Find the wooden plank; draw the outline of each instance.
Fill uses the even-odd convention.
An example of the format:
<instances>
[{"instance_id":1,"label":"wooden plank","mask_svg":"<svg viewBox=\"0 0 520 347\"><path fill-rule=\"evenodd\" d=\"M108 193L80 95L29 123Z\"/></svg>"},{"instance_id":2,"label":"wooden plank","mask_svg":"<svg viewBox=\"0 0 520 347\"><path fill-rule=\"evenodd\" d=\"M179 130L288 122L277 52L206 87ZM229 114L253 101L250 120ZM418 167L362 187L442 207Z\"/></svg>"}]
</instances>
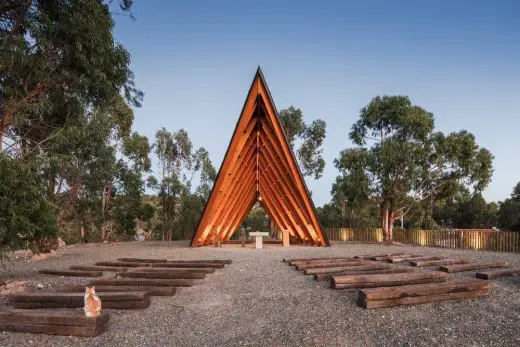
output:
<instances>
[{"instance_id":1,"label":"wooden plank","mask_svg":"<svg viewBox=\"0 0 520 347\"><path fill-rule=\"evenodd\" d=\"M333 266L325 268L313 268L304 270L304 275L310 275L326 273L336 273L353 270L352 271L376 270L389 268L390 266L386 264L362 264L360 265Z\"/></svg>"},{"instance_id":2,"label":"wooden plank","mask_svg":"<svg viewBox=\"0 0 520 347\"><path fill-rule=\"evenodd\" d=\"M520 268L508 268L506 269L494 270L483 272L477 272L476 274L476 278L490 280L488 279L493 279L510 276L516 276L520 275Z\"/></svg>"},{"instance_id":3,"label":"wooden plank","mask_svg":"<svg viewBox=\"0 0 520 347\"><path fill-rule=\"evenodd\" d=\"M130 278L99 278L89 282L89 285L121 285L125 286L129 285L142 286L161 286L184 287L189 287L194 285L194 281L190 279L152 279Z\"/></svg>"},{"instance_id":4,"label":"wooden plank","mask_svg":"<svg viewBox=\"0 0 520 347\"><path fill-rule=\"evenodd\" d=\"M82 337L94 337L104 333L108 327L99 328L91 327L65 326L55 325L34 324L14 323L6 322L4 323L0 323L0 329L13 332L17 332L38 334L55 335L75 336Z\"/></svg>"},{"instance_id":5,"label":"wooden plank","mask_svg":"<svg viewBox=\"0 0 520 347\"><path fill-rule=\"evenodd\" d=\"M379 300L394 299L398 298L430 295L450 293L488 289L492 287L492 281L472 280L459 280L449 282L439 283L421 284L400 286L360 289L359 295L362 299L371 300Z\"/></svg>"},{"instance_id":6,"label":"wooden plank","mask_svg":"<svg viewBox=\"0 0 520 347\"><path fill-rule=\"evenodd\" d=\"M116 273L116 276L126 278L140 278L161 279L201 279L205 278L205 274L200 272L174 272L158 271L153 272L126 272Z\"/></svg>"},{"instance_id":7,"label":"wooden plank","mask_svg":"<svg viewBox=\"0 0 520 347\"><path fill-rule=\"evenodd\" d=\"M124 267L103 266L90 266L75 265L68 267L72 270L91 271L117 272L123 272L131 269L132 268Z\"/></svg>"},{"instance_id":8,"label":"wooden plank","mask_svg":"<svg viewBox=\"0 0 520 347\"><path fill-rule=\"evenodd\" d=\"M327 260L346 259L352 259L352 257L320 257L316 258L283 258L282 262L291 264L293 262L300 261L304 261L323 260Z\"/></svg>"},{"instance_id":9,"label":"wooden plank","mask_svg":"<svg viewBox=\"0 0 520 347\"><path fill-rule=\"evenodd\" d=\"M132 263L113 261L102 261L94 263L97 266L116 267L148 267L152 264L146 263Z\"/></svg>"},{"instance_id":10,"label":"wooden plank","mask_svg":"<svg viewBox=\"0 0 520 347\"><path fill-rule=\"evenodd\" d=\"M314 278L317 282L329 280L332 276L337 275L347 275L370 274L377 274L400 273L411 272L416 271L412 268L380 268L382 269L366 270L361 271L357 270L348 270L340 272L328 273L324 273L314 274Z\"/></svg>"},{"instance_id":11,"label":"wooden plank","mask_svg":"<svg viewBox=\"0 0 520 347\"><path fill-rule=\"evenodd\" d=\"M428 272L415 272L391 274L347 275L335 275L331 277L331 288L336 289L365 288L397 286L401 285L443 282L446 280L446 274L442 272L434 271Z\"/></svg>"},{"instance_id":12,"label":"wooden plank","mask_svg":"<svg viewBox=\"0 0 520 347\"><path fill-rule=\"evenodd\" d=\"M183 273L199 273L210 274L214 273L216 269L214 268L173 268L167 267L165 268L128 268L128 272L160 272ZM125 272L127 271L123 271L121 272Z\"/></svg>"},{"instance_id":13,"label":"wooden plank","mask_svg":"<svg viewBox=\"0 0 520 347\"><path fill-rule=\"evenodd\" d=\"M339 261L335 262L319 263L315 263L307 264L307 263L300 265L296 265L296 270L303 270L321 268L339 267L342 266L358 266L366 264L368 264L364 261L357 261L353 260L351 261Z\"/></svg>"},{"instance_id":14,"label":"wooden plank","mask_svg":"<svg viewBox=\"0 0 520 347\"><path fill-rule=\"evenodd\" d=\"M401 256L405 254L406 253L400 252L396 253L391 253L376 255L377 256L371 255L357 255L353 257L356 259L362 259L369 260L374 257L382 257L397 256Z\"/></svg>"},{"instance_id":15,"label":"wooden plank","mask_svg":"<svg viewBox=\"0 0 520 347\"><path fill-rule=\"evenodd\" d=\"M442 301L455 300L470 299L484 297L488 296L491 290L486 289L480 290L454 293L431 295L427 296L409 297L396 299L369 301L358 300L357 303L360 306L364 308L382 308L395 306L400 305L411 305Z\"/></svg>"},{"instance_id":16,"label":"wooden plank","mask_svg":"<svg viewBox=\"0 0 520 347\"><path fill-rule=\"evenodd\" d=\"M506 266L506 261L486 261L484 262L471 263L469 264L455 265L441 266L439 269L440 271L452 273L455 272L461 272L465 271L478 270L492 268L502 268Z\"/></svg>"},{"instance_id":17,"label":"wooden plank","mask_svg":"<svg viewBox=\"0 0 520 347\"><path fill-rule=\"evenodd\" d=\"M121 262L140 263L166 263L167 261L167 259L157 259L139 258L119 258L116 260Z\"/></svg>"},{"instance_id":18,"label":"wooden plank","mask_svg":"<svg viewBox=\"0 0 520 347\"><path fill-rule=\"evenodd\" d=\"M415 258L420 257L419 255L409 254L403 254L399 255L391 255L375 256L371 257L370 260L377 261L387 261L393 258L404 257L411 258Z\"/></svg>"},{"instance_id":19,"label":"wooden plank","mask_svg":"<svg viewBox=\"0 0 520 347\"><path fill-rule=\"evenodd\" d=\"M205 263L197 262L191 263L169 262L167 263L153 263L149 265L152 267L159 267L168 268L166 267L175 268L212 268L217 269L224 268L225 264L215 263Z\"/></svg>"},{"instance_id":20,"label":"wooden plank","mask_svg":"<svg viewBox=\"0 0 520 347\"><path fill-rule=\"evenodd\" d=\"M60 270L46 269L42 269L38 271L40 274L51 275L61 276L74 277L99 277L103 275L102 271L91 271L69 270Z\"/></svg>"},{"instance_id":21,"label":"wooden plank","mask_svg":"<svg viewBox=\"0 0 520 347\"><path fill-rule=\"evenodd\" d=\"M96 336L106 331L110 317L108 312L102 312L100 316L87 318L83 312L79 312L75 310L39 310L7 309L0 311L0 329L17 332L36 333L56 335L77 336Z\"/></svg>"},{"instance_id":22,"label":"wooden plank","mask_svg":"<svg viewBox=\"0 0 520 347\"><path fill-rule=\"evenodd\" d=\"M100 316L96 317L86 317L83 312L74 310L35 310L13 309L4 309L0 311L0 323L20 323L31 324L35 323L45 325L79 326L86 327L103 327L109 320L110 316L108 312L101 312Z\"/></svg>"},{"instance_id":23,"label":"wooden plank","mask_svg":"<svg viewBox=\"0 0 520 347\"><path fill-rule=\"evenodd\" d=\"M11 301L16 302L37 302L41 301L52 302L73 302L80 301L83 305L84 293L65 293L43 292L28 292L15 294L10 296ZM103 304L114 301L121 301L144 300L148 298L149 294L144 291L139 291L135 292L117 292L97 293Z\"/></svg>"},{"instance_id":24,"label":"wooden plank","mask_svg":"<svg viewBox=\"0 0 520 347\"><path fill-rule=\"evenodd\" d=\"M446 259L446 257L438 256L424 256L410 257L406 257L396 256L398 257L389 258L386 262L393 263L398 263L414 261L431 260L439 260Z\"/></svg>"},{"instance_id":25,"label":"wooden plank","mask_svg":"<svg viewBox=\"0 0 520 347\"><path fill-rule=\"evenodd\" d=\"M490 281L467 280L465 281L458 281L442 283L413 285L408 285L395 287L364 289L359 289L357 302L359 306L366 308L374 308L389 307L399 305L417 304L438 301L455 300L480 297L489 295L492 284Z\"/></svg>"},{"instance_id":26,"label":"wooden plank","mask_svg":"<svg viewBox=\"0 0 520 347\"><path fill-rule=\"evenodd\" d=\"M13 307L20 309L29 309L52 308L80 308L84 307L83 299L79 302L39 302L35 301L31 302L13 302ZM102 302L102 309L142 309L150 307L150 299L145 300L117 301Z\"/></svg>"},{"instance_id":27,"label":"wooden plank","mask_svg":"<svg viewBox=\"0 0 520 347\"><path fill-rule=\"evenodd\" d=\"M442 265L461 264L465 264L470 262L469 260L465 259L443 259L441 260L428 260L420 261L422 260L414 261L410 261L409 264L416 267L429 266Z\"/></svg>"},{"instance_id":28,"label":"wooden plank","mask_svg":"<svg viewBox=\"0 0 520 347\"><path fill-rule=\"evenodd\" d=\"M329 259L309 260L294 261L290 262L290 266L306 265L317 264L323 264L335 262L362 262L366 260L364 260L351 258L342 258L334 259Z\"/></svg>"},{"instance_id":29,"label":"wooden plank","mask_svg":"<svg viewBox=\"0 0 520 347\"><path fill-rule=\"evenodd\" d=\"M177 287L157 286L131 286L103 285L96 285L96 291L100 293L109 292L115 292L138 291L143 291L148 292L152 296L172 296L176 294ZM57 288L57 292L85 292L85 285L67 285Z\"/></svg>"}]
</instances>

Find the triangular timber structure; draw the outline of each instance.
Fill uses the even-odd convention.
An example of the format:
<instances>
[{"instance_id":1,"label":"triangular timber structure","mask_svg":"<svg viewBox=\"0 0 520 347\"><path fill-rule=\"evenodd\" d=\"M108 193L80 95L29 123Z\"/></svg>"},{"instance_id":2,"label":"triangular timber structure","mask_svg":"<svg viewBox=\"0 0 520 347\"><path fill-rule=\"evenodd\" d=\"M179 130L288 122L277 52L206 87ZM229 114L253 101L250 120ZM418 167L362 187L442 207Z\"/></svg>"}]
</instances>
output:
<instances>
[{"instance_id":1,"label":"triangular timber structure","mask_svg":"<svg viewBox=\"0 0 520 347\"><path fill-rule=\"evenodd\" d=\"M229 240L239 227L254 204L258 201L278 228L282 230L287 230L296 242L324 246L328 246L329 242L322 230L316 215L315 209L293 153L284 133L275 106L260 68L258 68L213 188L190 246L200 246L213 242L216 236L221 241Z\"/></svg>"}]
</instances>

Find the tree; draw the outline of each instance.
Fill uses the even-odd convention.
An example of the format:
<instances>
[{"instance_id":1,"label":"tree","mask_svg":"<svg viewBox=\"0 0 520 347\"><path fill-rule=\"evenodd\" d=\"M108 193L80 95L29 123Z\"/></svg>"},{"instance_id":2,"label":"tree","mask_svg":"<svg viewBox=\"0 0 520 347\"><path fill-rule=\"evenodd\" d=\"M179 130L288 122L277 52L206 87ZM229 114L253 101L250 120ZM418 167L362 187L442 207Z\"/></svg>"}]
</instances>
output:
<instances>
[{"instance_id":1,"label":"tree","mask_svg":"<svg viewBox=\"0 0 520 347\"><path fill-rule=\"evenodd\" d=\"M187 132L183 129L172 133L163 128L157 131L154 147L160 162L161 174L160 182L154 177L149 178L149 186L158 190L160 205L161 236L163 240L172 240L172 238L184 239L191 236L201 215L205 202L209 196L213 182L216 177L216 172L210 160L206 149L200 147L194 154L192 150L193 146ZM200 183L194 193L192 189L193 176L200 171Z\"/></svg>"},{"instance_id":2,"label":"tree","mask_svg":"<svg viewBox=\"0 0 520 347\"><path fill-rule=\"evenodd\" d=\"M123 190L115 191L116 185L129 177L128 170L136 172L135 167L125 170L117 156L122 139L129 136L133 118L132 107L139 107L143 94L135 88L132 72L129 68L130 55L122 45L113 39L114 21L108 7L113 1L87 0L42 1L10 0L0 3L0 154L19 162L19 168L26 167L34 177L24 177L29 182L41 182L44 201L53 208L44 209L50 214L46 221L54 221L54 227L46 230L57 230L57 224L79 223L82 231L95 225L99 228L114 219L109 208L109 199L122 194ZM121 0L118 5L121 11L129 13L133 0ZM12 215L0 215L0 220L13 221ZM39 234L20 230L23 235Z\"/></svg>"},{"instance_id":3,"label":"tree","mask_svg":"<svg viewBox=\"0 0 520 347\"><path fill-rule=\"evenodd\" d=\"M340 173L336 181L338 187L352 186L352 179L362 185L362 189L345 190L345 195L351 198L364 199L371 197L377 200L380 210L380 218L385 240L389 241L393 239L393 222L407 215L420 202L429 199L434 201L451 196L459 184L472 185L475 190L479 191L486 187L491 178L493 157L487 149L477 146L474 135L464 130L446 135L441 132L434 132L434 116L419 106L412 105L408 97L402 96L384 96L375 98L360 111L360 118L352 127L349 137L357 147L343 150L334 162Z\"/></svg>"},{"instance_id":4,"label":"tree","mask_svg":"<svg viewBox=\"0 0 520 347\"><path fill-rule=\"evenodd\" d=\"M301 110L290 106L289 108L281 110L279 114L282 125L289 144L294 151L295 142L301 142L296 154L303 176L314 176L315 179L319 179L322 175L325 166L325 162L322 155L322 145L326 135L326 122L320 119L315 120L310 124L306 124L303 119L303 115Z\"/></svg>"},{"instance_id":5,"label":"tree","mask_svg":"<svg viewBox=\"0 0 520 347\"><path fill-rule=\"evenodd\" d=\"M520 230L520 181L514 188L510 198L507 199L499 205L499 213L498 217L499 225L502 228L510 230Z\"/></svg>"},{"instance_id":6,"label":"tree","mask_svg":"<svg viewBox=\"0 0 520 347\"><path fill-rule=\"evenodd\" d=\"M0 153L0 259L6 251L27 248L33 241L56 234L57 228L55 217L55 207L47 198L44 183L40 174L41 166L45 164L44 160L36 158L25 160L17 160Z\"/></svg>"},{"instance_id":7,"label":"tree","mask_svg":"<svg viewBox=\"0 0 520 347\"><path fill-rule=\"evenodd\" d=\"M84 115L89 108L114 102L119 98L121 90L128 104L139 106L143 94L135 89L132 73L129 68L130 56L123 46L114 41L112 31L114 24L107 4L95 0L41 1L12 0L0 7L0 17L5 18L4 26L0 30L3 39L0 51L0 93L2 101L0 112L0 144L4 144L13 149L41 151L43 146L64 126L71 124ZM133 1L121 1L121 9L128 11Z\"/></svg>"}]
</instances>

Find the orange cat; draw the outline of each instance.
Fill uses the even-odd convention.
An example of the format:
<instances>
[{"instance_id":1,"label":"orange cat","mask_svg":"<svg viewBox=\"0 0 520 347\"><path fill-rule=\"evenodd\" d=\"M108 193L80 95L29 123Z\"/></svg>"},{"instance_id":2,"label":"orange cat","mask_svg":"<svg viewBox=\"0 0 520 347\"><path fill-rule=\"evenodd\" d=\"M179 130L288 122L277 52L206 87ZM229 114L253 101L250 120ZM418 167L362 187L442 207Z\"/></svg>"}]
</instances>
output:
<instances>
[{"instance_id":1,"label":"orange cat","mask_svg":"<svg viewBox=\"0 0 520 347\"><path fill-rule=\"evenodd\" d=\"M86 317L96 317L100 315L101 309L101 302L100 298L96 295L94 286L90 287L92 288L86 287L86 289L84 299L84 309Z\"/></svg>"}]
</instances>

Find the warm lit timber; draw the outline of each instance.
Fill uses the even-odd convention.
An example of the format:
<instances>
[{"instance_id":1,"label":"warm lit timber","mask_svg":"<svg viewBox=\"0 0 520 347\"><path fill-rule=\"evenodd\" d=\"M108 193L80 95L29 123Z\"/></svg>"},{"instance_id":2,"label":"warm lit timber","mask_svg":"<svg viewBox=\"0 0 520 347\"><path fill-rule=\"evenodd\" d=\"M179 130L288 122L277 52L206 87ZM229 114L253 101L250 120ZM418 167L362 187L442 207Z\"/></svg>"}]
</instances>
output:
<instances>
[{"instance_id":1,"label":"warm lit timber","mask_svg":"<svg viewBox=\"0 0 520 347\"><path fill-rule=\"evenodd\" d=\"M177 287L158 286L128 286L106 285L96 285L96 291L101 293L104 292L115 292L140 291L148 292L150 296L172 296L176 294ZM57 292L85 292L85 285L65 285L56 289Z\"/></svg>"},{"instance_id":2,"label":"warm lit timber","mask_svg":"<svg viewBox=\"0 0 520 347\"><path fill-rule=\"evenodd\" d=\"M376 308L389 307L399 305L406 305L440 301L465 299L481 297L489 295L492 285L492 281L466 280L464 281L457 281L441 283L422 284L364 289L359 289L357 304L362 307L367 308Z\"/></svg>"},{"instance_id":3,"label":"warm lit timber","mask_svg":"<svg viewBox=\"0 0 520 347\"><path fill-rule=\"evenodd\" d=\"M478 270L492 268L502 268L506 266L506 262L502 261L484 261L486 262L470 263L471 264L453 265L441 266L439 269L440 271L452 273L455 272L461 272L474 270Z\"/></svg>"},{"instance_id":4,"label":"warm lit timber","mask_svg":"<svg viewBox=\"0 0 520 347\"><path fill-rule=\"evenodd\" d=\"M354 258L359 259L364 259L368 260L373 258L374 257L386 257L397 256L401 256L405 254L405 253L400 252L402 253L392 253L377 255L376 256L372 255L358 255L354 256Z\"/></svg>"},{"instance_id":5,"label":"warm lit timber","mask_svg":"<svg viewBox=\"0 0 520 347\"><path fill-rule=\"evenodd\" d=\"M320 263L302 264L298 264L295 266L297 270L305 270L319 268L339 267L340 266L356 266L366 264L368 263L363 261L357 261L353 260L351 261L340 261L334 262Z\"/></svg>"},{"instance_id":6,"label":"warm lit timber","mask_svg":"<svg viewBox=\"0 0 520 347\"><path fill-rule=\"evenodd\" d=\"M393 274L355 275L336 275L332 276L330 281L332 289L370 288L377 287L399 286L401 285L444 282L446 279L446 273L435 271L423 271L419 272L414 272Z\"/></svg>"},{"instance_id":7,"label":"warm lit timber","mask_svg":"<svg viewBox=\"0 0 520 347\"><path fill-rule=\"evenodd\" d=\"M282 262L289 263L290 266L292 262L302 261L306 261L308 262L316 260L325 260L344 259L352 259L352 257L324 257L320 258L284 258Z\"/></svg>"},{"instance_id":8,"label":"warm lit timber","mask_svg":"<svg viewBox=\"0 0 520 347\"><path fill-rule=\"evenodd\" d=\"M353 270L347 270L338 272L328 273L318 273L314 274L314 278L317 282L329 280L332 276L339 275L347 275L370 274L380 274L401 273L417 271L412 268L403 268L399 267L397 268L384 268L368 270L361 270L357 269Z\"/></svg>"},{"instance_id":9,"label":"warm lit timber","mask_svg":"<svg viewBox=\"0 0 520 347\"><path fill-rule=\"evenodd\" d=\"M520 268L508 268L506 269L494 270L483 272L477 272L476 274L476 278L485 279L493 279L510 276L519 276L520 274Z\"/></svg>"},{"instance_id":10,"label":"warm lit timber","mask_svg":"<svg viewBox=\"0 0 520 347\"><path fill-rule=\"evenodd\" d=\"M82 311L70 310L55 310L11 309L5 309L0 312L0 330L39 334L92 337L103 333L108 329L109 313L104 310L99 317L86 317Z\"/></svg>"},{"instance_id":11,"label":"warm lit timber","mask_svg":"<svg viewBox=\"0 0 520 347\"><path fill-rule=\"evenodd\" d=\"M409 261L409 264L413 266L419 267L426 266L446 265L457 264L462 264L469 263L470 261L466 259L443 259L441 260L425 260Z\"/></svg>"},{"instance_id":12,"label":"warm lit timber","mask_svg":"<svg viewBox=\"0 0 520 347\"><path fill-rule=\"evenodd\" d=\"M387 262L392 263L399 263L412 261L427 260L439 260L446 259L446 257L438 256L424 256L410 257L396 256L388 259Z\"/></svg>"},{"instance_id":13,"label":"warm lit timber","mask_svg":"<svg viewBox=\"0 0 520 347\"><path fill-rule=\"evenodd\" d=\"M273 101L259 68L251 86L208 201L191 242L191 246L200 246L210 244L216 237L220 241L227 241L238 229L252 207L259 202L279 230L287 230L295 242L328 247L328 241L319 223L314 207L298 165L288 143Z\"/></svg>"},{"instance_id":14,"label":"warm lit timber","mask_svg":"<svg viewBox=\"0 0 520 347\"><path fill-rule=\"evenodd\" d=\"M74 277L98 277L102 276L102 271L94 271L72 270L60 270L46 269L42 269L38 271L40 274L51 275L61 276Z\"/></svg>"},{"instance_id":15,"label":"warm lit timber","mask_svg":"<svg viewBox=\"0 0 520 347\"><path fill-rule=\"evenodd\" d=\"M304 275L309 275L329 273L342 273L346 271L360 271L386 269L390 267L390 266L386 264L360 264L356 265L335 265L330 267L322 268L312 268L304 270Z\"/></svg>"},{"instance_id":16,"label":"warm lit timber","mask_svg":"<svg viewBox=\"0 0 520 347\"><path fill-rule=\"evenodd\" d=\"M198 272L170 272L162 271L142 272L126 272L116 273L116 276L122 278L141 278L162 279L201 279L205 278L205 274Z\"/></svg>"}]
</instances>

